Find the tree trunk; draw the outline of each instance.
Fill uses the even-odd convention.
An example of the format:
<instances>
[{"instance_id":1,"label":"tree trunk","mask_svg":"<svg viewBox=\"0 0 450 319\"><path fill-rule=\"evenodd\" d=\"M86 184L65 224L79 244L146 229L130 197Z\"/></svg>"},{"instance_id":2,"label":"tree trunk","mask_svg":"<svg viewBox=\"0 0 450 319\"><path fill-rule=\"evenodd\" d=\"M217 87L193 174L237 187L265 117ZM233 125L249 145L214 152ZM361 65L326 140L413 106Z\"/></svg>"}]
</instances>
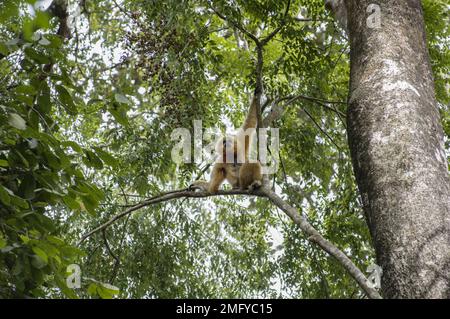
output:
<instances>
[{"instance_id":1,"label":"tree trunk","mask_svg":"<svg viewBox=\"0 0 450 319\"><path fill-rule=\"evenodd\" d=\"M422 8L419 0L377 0L381 10L381 28L370 28L366 22L371 13L366 10L373 0L347 0L348 28L351 50L351 73L348 116L348 138L355 173L376 252L377 262L383 269L382 282L382 292L385 298L450 298L450 181L443 140L443 132L434 91L433 78L426 43Z\"/></svg>"}]
</instances>

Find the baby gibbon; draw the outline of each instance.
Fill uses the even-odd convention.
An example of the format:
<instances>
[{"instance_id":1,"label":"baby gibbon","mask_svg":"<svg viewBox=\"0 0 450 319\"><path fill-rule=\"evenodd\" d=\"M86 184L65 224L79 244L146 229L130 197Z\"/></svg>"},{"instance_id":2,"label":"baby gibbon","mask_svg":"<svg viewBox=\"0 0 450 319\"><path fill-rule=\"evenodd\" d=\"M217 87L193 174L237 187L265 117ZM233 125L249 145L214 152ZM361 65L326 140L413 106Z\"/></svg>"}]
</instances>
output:
<instances>
[{"instance_id":1,"label":"baby gibbon","mask_svg":"<svg viewBox=\"0 0 450 319\"><path fill-rule=\"evenodd\" d=\"M255 98L253 98L249 111L244 123L235 136L229 136L225 137L217 144L215 149L218 156L216 162L213 166L210 181L199 180L194 182L190 187L192 189L200 189L212 193L216 193L219 189L220 185L226 180L230 183L233 189L250 190L251 191L262 186L262 170L259 161L251 162L249 159L249 148L251 144L251 139L257 125L257 111Z\"/></svg>"}]
</instances>

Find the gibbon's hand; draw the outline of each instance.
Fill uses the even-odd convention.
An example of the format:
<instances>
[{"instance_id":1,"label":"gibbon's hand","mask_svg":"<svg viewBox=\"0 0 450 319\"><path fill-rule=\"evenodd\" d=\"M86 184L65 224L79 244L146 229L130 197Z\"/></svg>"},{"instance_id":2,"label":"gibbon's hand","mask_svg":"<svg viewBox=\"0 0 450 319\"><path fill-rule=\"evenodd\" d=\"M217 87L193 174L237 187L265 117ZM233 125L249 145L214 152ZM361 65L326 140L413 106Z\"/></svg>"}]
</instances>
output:
<instances>
[{"instance_id":1,"label":"gibbon's hand","mask_svg":"<svg viewBox=\"0 0 450 319\"><path fill-rule=\"evenodd\" d=\"M198 180L193 182L189 185L188 189L192 191L203 191L207 192L208 190L209 184L207 181L203 180Z\"/></svg>"}]
</instances>

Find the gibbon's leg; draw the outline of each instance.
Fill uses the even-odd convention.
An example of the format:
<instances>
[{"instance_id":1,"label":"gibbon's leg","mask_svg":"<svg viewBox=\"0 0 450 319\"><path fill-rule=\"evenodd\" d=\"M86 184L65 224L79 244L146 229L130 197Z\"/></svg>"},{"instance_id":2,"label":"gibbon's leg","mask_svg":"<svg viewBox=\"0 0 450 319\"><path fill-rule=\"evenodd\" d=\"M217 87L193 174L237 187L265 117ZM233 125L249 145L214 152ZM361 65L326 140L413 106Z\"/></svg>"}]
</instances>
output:
<instances>
[{"instance_id":1,"label":"gibbon's leg","mask_svg":"<svg viewBox=\"0 0 450 319\"><path fill-rule=\"evenodd\" d=\"M225 173L225 175L226 179L232 187L232 189L239 189L239 180L240 166L236 166L232 164L228 164L224 167Z\"/></svg>"},{"instance_id":2,"label":"gibbon's leg","mask_svg":"<svg viewBox=\"0 0 450 319\"><path fill-rule=\"evenodd\" d=\"M214 193L217 192L220 186L225 179L225 176L222 164L215 164L213 167L210 178L210 181L200 180L194 181L188 188L193 190L197 189Z\"/></svg>"},{"instance_id":3,"label":"gibbon's leg","mask_svg":"<svg viewBox=\"0 0 450 319\"><path fill-rule=\"evenodd\" d=\"M211 175L210 180L207 191L211 193L216 193L221 185L225 179L225 173L224 169L222 165L217 165L216 163L213 168Z\"/></svg>"},{"instance_id":4,"label":"gibbon's leg","mask_svg":"<svg viewBox=\"0 0 450 319\"><path fill-rule=\"evenodd\" d=\"M260 180L256 180L252 182L253 183L249 185L248 190L252 192L253 191L261 187L262 185L262 181Z\"/></svg>"},{"instance_id":5,"label":"gibbon's leg","mask_svg":"<svg viewBox=\"0 0 450 319\"><path fill-rule=\"evenodd\" d=\"M245 163L241 166L239 174L239 184L241 190L248 190L252 191L262 186L262 179L261 166L259 162L254 163Z\"/></svg>"}]
</instances>

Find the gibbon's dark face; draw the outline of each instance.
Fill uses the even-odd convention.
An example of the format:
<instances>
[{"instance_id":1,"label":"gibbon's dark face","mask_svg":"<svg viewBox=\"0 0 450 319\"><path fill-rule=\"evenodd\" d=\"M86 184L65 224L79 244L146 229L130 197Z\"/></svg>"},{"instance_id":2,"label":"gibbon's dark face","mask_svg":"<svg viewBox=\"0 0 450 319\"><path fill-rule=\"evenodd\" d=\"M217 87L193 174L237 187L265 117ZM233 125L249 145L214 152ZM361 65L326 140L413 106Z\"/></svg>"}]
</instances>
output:
<instances>
[{"instance_id":1,"label":"gibbon's dark face","mask_svg":"<svg viewBox=\"0 0 450 319\"><path fill-rule=\"evenodd\" d=\"M223 147L226 151L231 150L234 145L234 139L232 139L228 137L224 137L222 143Z\"/></svg>"},{"instance_id":2,"label":"gibbon's dark face","mask_svg":"<svg viewBox=\"0 0 450 319\"><path fill-rule=\"evenodd\" d=\"M234 138L232 137L224 137L222 141L222 146L223 154L231 154L236 152L236 142Z\"/></svg>"},{"instance_id":3,"label":"gibbon's dark face","mask_svg":"<svg viewBox=\"0 0 450 319\"><path fill-rule=\"evenodd\" d=\"M233 159L237 153L237 142L234 136L226 136L219 140L219 141L216 146L216 150L218 154L222 154L223 158L229 157Z\"/></svg>"}]
</instances>

